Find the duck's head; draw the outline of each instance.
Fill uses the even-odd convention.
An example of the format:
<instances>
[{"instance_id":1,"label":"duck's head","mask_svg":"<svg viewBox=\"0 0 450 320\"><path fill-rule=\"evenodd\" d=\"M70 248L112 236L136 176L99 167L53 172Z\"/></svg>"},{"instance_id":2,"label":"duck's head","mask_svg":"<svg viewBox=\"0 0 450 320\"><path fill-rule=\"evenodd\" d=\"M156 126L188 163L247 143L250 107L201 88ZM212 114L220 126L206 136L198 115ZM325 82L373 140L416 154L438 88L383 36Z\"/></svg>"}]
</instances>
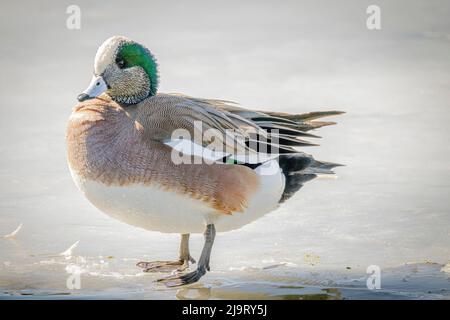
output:
<instances>
[{"instance_id":1,"label":"duck's head","mask_svg":"<svg viewBox=\"0 0 450 320\"><path fill-rule=\"evenodd\" d=\"M135 104L157 93L158 83L158 70L156 60L149 50L142 45L125 37L119 36L113 36L105 41L98 49L95 57L94 68L94 74L90 84L86 90L77 97L80 102L89 99L94 98L104 93L108 94L115 102L126 104Z\"/></svg>"}]
</instances>

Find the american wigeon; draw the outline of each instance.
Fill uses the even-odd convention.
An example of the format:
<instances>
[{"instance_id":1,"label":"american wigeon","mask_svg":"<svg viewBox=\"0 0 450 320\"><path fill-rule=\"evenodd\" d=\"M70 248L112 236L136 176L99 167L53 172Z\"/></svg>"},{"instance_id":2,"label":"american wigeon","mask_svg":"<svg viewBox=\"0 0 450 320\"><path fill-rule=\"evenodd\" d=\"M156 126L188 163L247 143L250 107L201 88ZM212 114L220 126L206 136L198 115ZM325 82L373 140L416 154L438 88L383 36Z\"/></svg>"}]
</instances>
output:
<instances>
[{"instance_id":1,"label":"american wigeon","mask_svg":"<svg viewBox=\"0 0 450 320\"><path fill-rule=\"evenodd\" d=\"M179 261L141 262L137 265L149 271L185 270L193 260L189 251L189 233L205 233L205 244L195 271L183 273L161 279L167 286L177 286L195 282L209 270L209 260L216 231L226 231L239 228L276 209L280 203L291 197L306 182L321 174L334 174L331 170L336 164L316 161L313 157L296 149L296 147L311 145L304 137L317 137L307 132L334 122L314 121L318 118L343 113L338 111L315 112L299 114L248 110L228 101L196 98L183 95L158 93L158 70L156 60L150 51L140 44L124 37L115 36L106 40L99 48L95 57L93 78L90 85L78 98L80 102L74 109L69 120L67 131L68 162L75 183L92 204L107 214L123 222L148 230L182 234ZM188 138L177 139L177 130L188 134ZM225 148L220 151L210 147L212 142ZM202 162L202 153L195 150L210 152ZM214 138L204 133L212 130ZM180 160L180 154L187 157Z\"/></svg>"}]
</instances>

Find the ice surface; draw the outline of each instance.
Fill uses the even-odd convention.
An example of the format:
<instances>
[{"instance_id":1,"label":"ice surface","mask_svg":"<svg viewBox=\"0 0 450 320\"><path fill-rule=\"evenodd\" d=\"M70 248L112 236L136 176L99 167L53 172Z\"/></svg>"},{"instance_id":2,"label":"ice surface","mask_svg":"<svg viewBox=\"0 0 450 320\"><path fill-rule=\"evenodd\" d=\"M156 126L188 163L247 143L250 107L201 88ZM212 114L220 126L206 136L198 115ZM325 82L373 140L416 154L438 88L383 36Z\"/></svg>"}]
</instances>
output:
<instances>
[{"instance_id":1,"label":"ice surface","mask_svg":"<svg viewBox=\"0 0 450 320\"><path fill-rule=\"evenodd\" d=\"M68 30L65 23L67 2L27 1L27 5L12 2L0 4L0 69L2 73L0 80L0 235L8 235L22 222L23 226L14 239L0 239L0 294L4 297L32 297L199 298L449 298L449 275L444 266L450 259L450 146L449 142L450 104L450 5L437 1L378 1L382 11L382 30L369 32L365 25L367 2L293 1L281 5L278 1L256 2L209 2L190 4L162 1L139 1L133 7L79 0L82 13L81 30ZM162 92L182 92L193 96L231 99L249 107L289 112L339 109L348 113L334 119L339 125L320 129L321 146L305 149L319 159L346 164L338 172L338 180L317 180L309 183L279 210L240 230L218 235L212 255L212 272L191 289L167 290L152 283L157 275L142 274L135 266L137 261L175 259L179 236L147 232L112 220L90 205L72 183L65 156L65 125L77 96L90 81L96 49L103 40L114 34L123 34L145 43L159 59ZM382 272L382 291L369 291L365 285L368 265L379 265ZM81 290L68 290L65 282L73 270L80 270ZM191 245L194 256L199 256L203 237L193 235ZM79 240L79 244L68 258L58 255Z\"/></svg>"}]
</instances>

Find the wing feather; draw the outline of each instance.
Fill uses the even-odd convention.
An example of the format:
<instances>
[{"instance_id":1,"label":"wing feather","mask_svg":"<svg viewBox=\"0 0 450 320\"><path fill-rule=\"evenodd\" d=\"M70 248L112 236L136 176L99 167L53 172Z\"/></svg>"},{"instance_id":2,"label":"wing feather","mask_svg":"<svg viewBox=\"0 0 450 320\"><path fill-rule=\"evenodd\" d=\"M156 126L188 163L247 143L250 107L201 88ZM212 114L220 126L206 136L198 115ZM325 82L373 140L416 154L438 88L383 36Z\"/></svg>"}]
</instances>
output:
<instances>
[{"instance_id":1,"label":"wing feather","mask_svg":"<svg viewBox=\"0 0 450 320\"><path fill-rule=\"evenodd\" d=\"M177 128L187 130L193 142L203 148L226 150L225 154L241 158L246 155L253 159L259 155L267 159L267 150L275 151L280 154L298 152L294 147L317 145L301 138L321 138L306 131L333 124L335 122L312 121L319 118L344 113L339 111L312 112L304 114L291 114L276 112L252 110L245 109L233 102L224 100L195 98L180 94L159 94L137 105L139 109L137 121L141 124L147 138L159 140L173 147L177 138L172 135ZM204 133L211 128L220 133L212 138Z\"/></svg>"}]
</instances>

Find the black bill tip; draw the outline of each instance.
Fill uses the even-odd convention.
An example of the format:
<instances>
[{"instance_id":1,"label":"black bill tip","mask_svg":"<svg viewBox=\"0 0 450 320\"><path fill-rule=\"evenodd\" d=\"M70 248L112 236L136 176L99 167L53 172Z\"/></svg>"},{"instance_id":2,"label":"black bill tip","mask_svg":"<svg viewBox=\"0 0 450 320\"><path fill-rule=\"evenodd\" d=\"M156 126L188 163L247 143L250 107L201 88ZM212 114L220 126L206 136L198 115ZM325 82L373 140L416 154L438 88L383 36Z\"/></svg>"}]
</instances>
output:
<instances>
[{"instance_id":1,"label":"black bill tip","mask_svg":"<svg viewBox=\"0 0 450 320\"><path fill-rule=\"evenodd\" d=\"M88 94L84 93L80 93L82 94L79 94L77 98L79 102L82 102L91 98Z\"/></svg>"}]
</instances>

